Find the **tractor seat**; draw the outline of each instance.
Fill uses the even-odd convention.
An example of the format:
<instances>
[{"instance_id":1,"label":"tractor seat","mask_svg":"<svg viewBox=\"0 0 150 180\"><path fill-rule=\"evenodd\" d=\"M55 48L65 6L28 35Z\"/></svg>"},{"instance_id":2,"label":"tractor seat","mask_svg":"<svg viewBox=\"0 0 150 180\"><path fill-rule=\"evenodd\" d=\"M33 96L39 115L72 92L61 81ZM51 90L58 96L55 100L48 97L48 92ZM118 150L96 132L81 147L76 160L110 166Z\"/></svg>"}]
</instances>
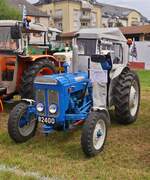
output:
<instances>
[{"instance_id":1,"label":"tractor seat","mask_svg":"<svg viewBox=\"0 0 150 180\"><path fill-rule=\"evenodd\" d=\"M1 87L0 88L0 96L4 95L5 93L6 95L6 90L8 89Z\"/></svg>"}]
</instances>

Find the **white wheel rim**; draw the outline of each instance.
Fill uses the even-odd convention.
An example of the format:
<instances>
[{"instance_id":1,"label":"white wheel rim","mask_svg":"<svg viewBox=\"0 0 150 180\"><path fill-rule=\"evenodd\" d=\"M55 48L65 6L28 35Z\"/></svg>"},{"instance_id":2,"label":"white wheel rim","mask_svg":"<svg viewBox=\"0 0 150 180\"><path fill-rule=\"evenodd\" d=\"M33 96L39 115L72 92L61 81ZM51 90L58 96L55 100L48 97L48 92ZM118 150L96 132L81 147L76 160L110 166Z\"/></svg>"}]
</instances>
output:
<instances>
[{"instance_id":1,"label":"white wheel rim","mask_svg":"<svg viewBox=\"0 0 150 180\"><path fill-rule=\"evenodd\" d=\"M131 87L130 92L129 102L130 112L132 116L135 116L137 112L139 101L139 96L138 85L136 81L134 81Z\"/></svg>"},{"instance_id":2,"label":"white wheel rim","mask_svg":"<svg viewBox=\"0 0 150 180\"><path fill-rule=\"evenodd\" d=\"M100 150L104 143L106 135L106 126L104 120L100 119L100 121L99 119L95 127L93 134L93 145L96 150Z\"/></svg>"},{"instance_id":3,"label":"white wheel rim","mask_svg":"<svg viewBox=\"0 0 150 180\"><path fill-rule=\"evenodd\" d=\"M25 127L19 127L19 123L18 125L18 129L21 135L25 137L30 135L33 131L35 127L36 122L36 118L34 117L33 116L31 120L29 120L29 122L25 125L23 126Z\"/></svg>"}]
</instances>

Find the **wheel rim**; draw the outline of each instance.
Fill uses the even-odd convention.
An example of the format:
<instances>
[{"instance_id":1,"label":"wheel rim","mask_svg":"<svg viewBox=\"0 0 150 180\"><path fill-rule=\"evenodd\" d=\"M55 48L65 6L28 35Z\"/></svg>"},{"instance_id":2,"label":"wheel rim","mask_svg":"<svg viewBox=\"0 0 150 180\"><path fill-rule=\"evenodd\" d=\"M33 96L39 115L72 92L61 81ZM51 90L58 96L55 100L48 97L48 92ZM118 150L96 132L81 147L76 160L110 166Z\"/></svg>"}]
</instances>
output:
<instances>
[{"instance_id":1,"label":"wheel rim","mask_svg":"<svg viewBox=\"0 0 150 180\"><path fill-rule=\"evenodd\" d=\"M104 120L100 119L100 121L99 119L95 127L93 135L93 143L94 147L96 150L100 150L104 143L106 135L106 126Z\"/></svg>"},{"instance_id":2,"label":"wheel rim","mask_svg":"<svg viewBox=\"0 0 150 180\"><path fill-rule=\"evenodd\" d=\"M42 68L37 74L37 76L50 75L54 73L52 69L45 67L46 68Z\"/></svg>"},{"instance_id":3,"label":"wheel rim","mask_svg":"<svg viewBox=\"0 0 150 180\"><path fill-rule=\"evenodd\" d=\"M130 111L131 115L134 116L136 115L138 109L139 99L139 94L138 83L135 81L134 81L131 86L130 93L129 101Z\"/></svg>"},{"instance_id":4,"label":"wheel rim","mask_svg":"<svg viewBox=\"0 0 150 180\"><path fill-rule=\"evenodd\" d=\"M33 132L36 125L36 119L34 115L33 114L29 115L29 120L26 120L25 116L25 112L22 117L21 115L21 117L18 123L18 129L20 134L25 137L28 136Z\"/></svg>"}]
</instances>

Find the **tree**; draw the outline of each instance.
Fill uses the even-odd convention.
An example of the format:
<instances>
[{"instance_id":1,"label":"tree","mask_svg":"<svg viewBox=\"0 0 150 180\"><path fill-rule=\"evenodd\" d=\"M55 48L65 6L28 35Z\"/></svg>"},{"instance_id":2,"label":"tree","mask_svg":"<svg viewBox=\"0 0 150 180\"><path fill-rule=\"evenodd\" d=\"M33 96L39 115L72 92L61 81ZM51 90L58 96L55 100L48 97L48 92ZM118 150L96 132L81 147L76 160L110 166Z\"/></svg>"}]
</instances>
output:
<instances>
[{"instance_id":1,"label":"tree","mask_svg":"<svg viewBox=\"0 0 150 180\"><path fill-rule=\"evenodd\" d=\"M19 10L18 11L16 7L15 9L15 7L8 4L7 0L0 0L0 20L10 20L8 19L15 20L21 20L21 14Z\"/></svg>"},{"instance_id":2,"label":"tree","mask_svg":"<svg viewBox=\"0 0 150 180\"><path fill-rule=\"evenodd\" d=\"M123 26L122 22L118 21L115 23L115 27L123 27Z\"/></svg>"}]
</instances>

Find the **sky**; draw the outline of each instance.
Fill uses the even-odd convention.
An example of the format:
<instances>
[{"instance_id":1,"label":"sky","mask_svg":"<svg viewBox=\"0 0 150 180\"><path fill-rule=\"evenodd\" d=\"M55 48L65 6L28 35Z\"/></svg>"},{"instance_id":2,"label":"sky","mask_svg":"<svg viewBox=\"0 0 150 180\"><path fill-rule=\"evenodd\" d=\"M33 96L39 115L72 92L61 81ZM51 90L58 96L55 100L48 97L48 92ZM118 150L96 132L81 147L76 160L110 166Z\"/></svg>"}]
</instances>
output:
<instances>
[{"instance_id":1,"label":"sky","mask_svg":"<svg viewBox=\"0 0 150 180\"><path fill-rule=\"evenodd\" d=\"M145 16L149 19L150 19L150 0L96 0L101 3L106 3L110 4L117 5L121 6L135 9L139 11ZM34 3L38 1L39 0L28 0L29 2Z\"/></svg>"}]
</instances>

